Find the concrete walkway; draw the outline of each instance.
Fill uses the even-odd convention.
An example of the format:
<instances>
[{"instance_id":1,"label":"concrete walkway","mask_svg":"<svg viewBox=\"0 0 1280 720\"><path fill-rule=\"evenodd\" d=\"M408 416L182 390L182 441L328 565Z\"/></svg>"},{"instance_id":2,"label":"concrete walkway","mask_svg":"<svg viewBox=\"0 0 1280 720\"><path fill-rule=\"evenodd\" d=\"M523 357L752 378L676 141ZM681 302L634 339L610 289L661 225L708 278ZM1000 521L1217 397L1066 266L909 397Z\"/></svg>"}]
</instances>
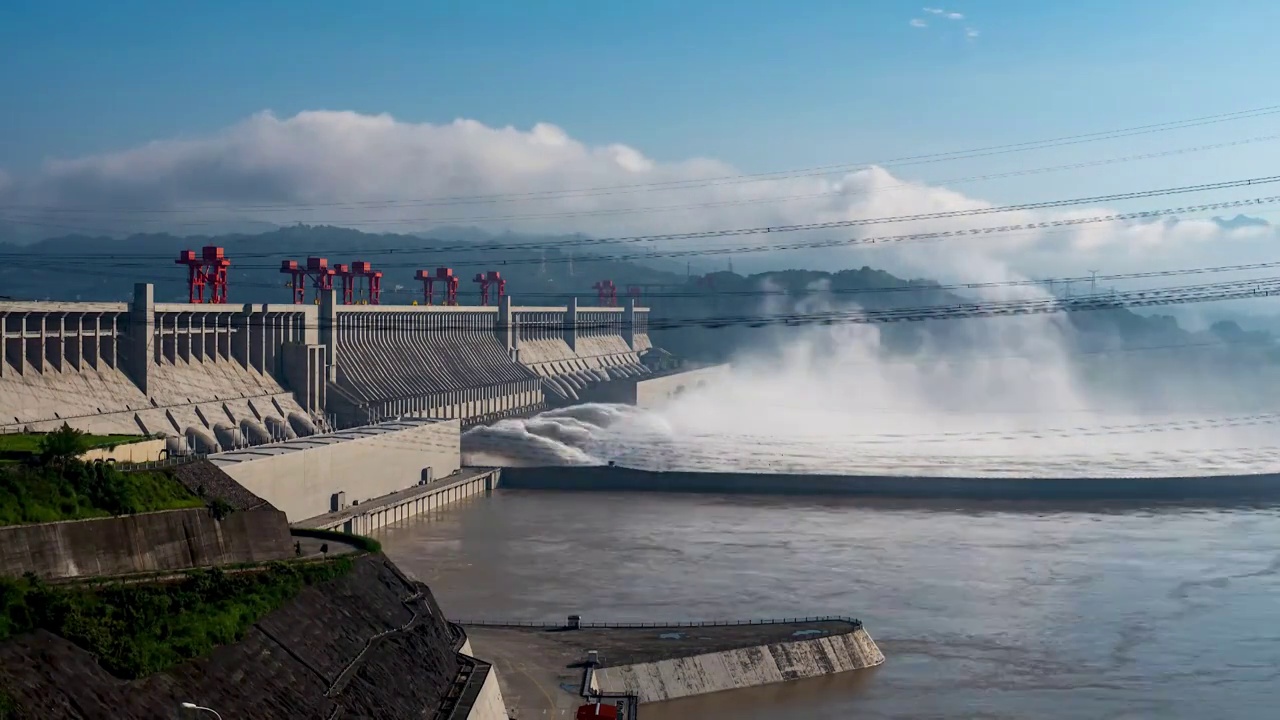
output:
<instances>
[{"instance_id":1,"label":"concrete walkway","mask_svg":"<svg viewBox=\"0 0 1280 720\"><path fill-rule=\"evenodd\" d=\"M377 498L370 499L335 512L309 518L293 523L293 527L316 529L328 529L340 527L345 521L354 517L377 512L382 509L397 506L420 496L437 492L452 485L464 483L493 472L495 468L477 468L469 467L424 485L418 485Z\"/></svg>"}]
</instances>

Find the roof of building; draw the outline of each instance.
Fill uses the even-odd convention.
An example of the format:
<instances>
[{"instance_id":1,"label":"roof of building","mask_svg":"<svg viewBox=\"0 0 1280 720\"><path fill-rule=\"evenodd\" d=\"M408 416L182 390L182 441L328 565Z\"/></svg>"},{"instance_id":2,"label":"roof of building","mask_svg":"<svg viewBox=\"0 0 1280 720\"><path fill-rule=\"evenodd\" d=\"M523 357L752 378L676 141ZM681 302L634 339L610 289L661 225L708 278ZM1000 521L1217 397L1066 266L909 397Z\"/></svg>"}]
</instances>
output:
<instances>
[{"instance_id":1,"label":"roof of building","mask_svg":"<svg viewBox=\"0 0 1280 720\"><path fill-rule=\"evenodd\" d=\"M209 461L219 466L277 456L310 449L380 436L418 427L452 421L432 418L406 418L284 441L214 454L209 456Z\"/></svg>"}]
</instances>

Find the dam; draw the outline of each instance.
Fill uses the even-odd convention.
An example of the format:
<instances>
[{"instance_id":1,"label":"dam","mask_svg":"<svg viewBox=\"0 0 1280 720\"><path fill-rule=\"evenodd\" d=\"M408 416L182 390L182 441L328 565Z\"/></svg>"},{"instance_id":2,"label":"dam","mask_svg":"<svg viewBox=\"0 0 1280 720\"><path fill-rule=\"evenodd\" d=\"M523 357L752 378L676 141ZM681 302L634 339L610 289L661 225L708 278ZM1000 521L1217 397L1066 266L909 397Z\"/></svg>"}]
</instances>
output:
<instances>
[{"instance_id":1,"label":"dam","mask_svg":"<svg viewBox=\"0 0 1280 720\"><path fill-rule=\"evenodd\" d=\"M167 583L202 583L199 573L223 566L236 575L318 572L316 584L260 621L243 638L159 675L125 683L75 640L42 630L0 641L0 655L12 666L0 674L0 700L49 717L83 717L77 709L111 705L130 715L164 712L185 694L234 710L284 718L303 706L318 717L414 717L434 711L440 717L498 720L517 707L503 698L503 668L513 670L500 637L529 629L470 626L483 637L474 650L467 626L446 619L427 586L402 574L364 534L492 494L503 483L501 467L467 467L461 459L461 434L468 428L591 401L655 406L709 381L720 369L675 367L648 337L648 310L630 299L625 307L517 306L504 294L495 306L395 306L343 304L331 288L314 304L156 303L154 286L140 282L129 303L0 302L0 435L19 435L32 443L65 426L107 440L83 461L123 468L123 473L160 471L176 492L194 498L180 509L0 527L8 542L2 575L80 583L87 589L130 583L162 588ZM614 697L631 703L619 717L636 718L642 703L871 667L885 659L858 620L831 618L639 628L588 624L575 628L576 654L591 658L583 642L607 649L605 662L579 668L580 692L561 695L565 709ZM429 677L412 692L397 695L387 673L407 665L423 668ZM570 646L547 645L534 633L531 652L552 675ZM260 678L229 691L221 679L251 665ZM668 675L697 672L697 681L680 688ZM60 681L60 667L75 667L82 683ZM647 652L624 654L619 648L646 639ZM287 675L316 675L286 690ZM148 439L116 446L110 438Z\"/></svg>"},{"instance_id":2,"label":"dam","mask_svg":"<svg viewBox=\"0 0 1280 720\"><path fill-rule=\"evenodd\" d=\"M455 419L467 426L580 401L582 396L609 384L632 385L654 374L642 357L653 347L648 335L647 310L630 299L626 307L516 307L505 294L497 306L340 305L332 289L315 305L266 304L156 303L152 284L137 284L131 303L0 302L0 432L48 430L66 423L91 432L160 435L172 438L174 451L215 452L407 417Z\"/></svg>"}]
</instances>

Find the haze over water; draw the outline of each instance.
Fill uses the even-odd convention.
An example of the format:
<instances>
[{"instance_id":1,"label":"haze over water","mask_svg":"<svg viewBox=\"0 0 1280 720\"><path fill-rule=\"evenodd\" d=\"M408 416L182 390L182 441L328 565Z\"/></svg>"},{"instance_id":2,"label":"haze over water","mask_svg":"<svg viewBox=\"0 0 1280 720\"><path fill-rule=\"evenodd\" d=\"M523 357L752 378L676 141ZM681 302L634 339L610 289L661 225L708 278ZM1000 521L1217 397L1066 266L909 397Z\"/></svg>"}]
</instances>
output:
<instances>
[{"instance_id":1,"label":"haze over water","mask_svg":"<svg viewBox=\"0 0 1280 720\"><path fill-rule=\"evenodd\" d=\"M672 720L720 716L761 720L800 718L1257 718L1269 716L1280 702L1280 630L1275 629L1275 597L1280 588L1280 510L1272 508L898 504L837 499L754 498L688 495L501 491L457 509L387 530L381 538L394 561L431 585L447 613L456 618L557 620L576 612L591 620L642 621L850 614L861 617L889 659L881 669L650 706L645 714ZM542 717L533 708L520 708L520 718Z\"/></svg>"}]
</instances>

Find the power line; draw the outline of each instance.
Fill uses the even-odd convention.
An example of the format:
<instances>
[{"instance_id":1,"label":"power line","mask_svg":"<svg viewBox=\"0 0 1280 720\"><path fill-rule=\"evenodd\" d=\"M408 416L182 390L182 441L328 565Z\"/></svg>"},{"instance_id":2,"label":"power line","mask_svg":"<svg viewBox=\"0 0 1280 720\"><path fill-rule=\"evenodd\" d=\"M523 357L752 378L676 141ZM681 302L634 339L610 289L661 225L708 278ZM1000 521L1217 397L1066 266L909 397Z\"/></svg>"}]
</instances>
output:
<instances>
[{"instance_id":1,"label":"power line","mask_svg":"<svg viewBox=\"0 0 1280 720\"><path fill-rule=\"evenodd\" d=\"M694 318L648 318L646 329L650 331L691 327L709 329L736 327L758 328L782 326L792 327L817 325L876 324L1066 313L1268 297L1280 294L1280 277L1260 278L1120 292L1099 296L968 302L883 309L842 310L802 313L735 315ZM594 330L608 327L607 322L588 320L575 323L554 322L525 324L547 331ZM399 324L400 314L393 318L375 318L361 327L363 332L408 332ZM493 329L479 330L463 325L442 324L441 328L418 328L409 332L472 332L490 333ZM378 315L378 306L361 306L374 315ZM227 306L208 305L209 312L218 312ZM317 326L294 325L300 328Z\"/></svg>"},{"instance_id":2,"label":"power line","mask_svg":"<svg viewBox=\"0 0 1280 720\"><path fill-rule=\"evenodd\" d=\"M1094 289L1091 295L1096 295L1096 281L1110 281L1254 271L1280 268L1280 261L1119 273L1103 275L1091 270L1087 276L1069 276L1065 277L953 283L915 282L881 287L831 288L818 292L805 292L800 296L846 296L975 290L1025 287L1089 281ZM703 291L659 292L645 292L644 299L711 299L715 297L794 297L798 294L787 290L719 290L712 288ZM575 291L518 293L519 297L556 298L572 296ZM276 289L287 287L287 283L269 283L238 280L235 286ZM412 289L382 289L383 295L391 294L419 297L419 291ZM37 270L40 266L36 258L22 258L10 264ZM161 275L145 275L147 279L177 282L177 276ZM577 292L588 295L595 291L582 288ZM121 267L146 267L147 265L119 266Z\"/></svg>"},{"instance_id":3,"label":"power line","mask_svg":"<svg viewBox=\"0 0 1280 720\"><path fill-rule=\"evenodd\" d=\"M489 244L478 247L475 243L432 248L428 246L361 250L362 255L373 256L412 252L436 253L466 251L531 250L698 239L791 233L934 220L963 218L1132 200L1269 184L1280 182L1280 176L1265 176L1210 183L1076 198L1060 199L985 208L811 223L644 235L597 238L579 238L540 243ZM1096 222L1149 218L1163 215L1275 202L1276 196L1214 203L1163 210L1112 214L1082 219L1073 218L1002 226L981 231L989 232L1057 227ZM923 233L906 236L889 236L898 238L931 236L938 237L980 233L973 230L956 230L943 233ZM278 252L240 253L238 257L276 257ZM77 255L83 259L115 258L116 254L84 254ZM30 253L0 253L0 257L26 256ZM657 256L681 256L658 252ZM851 241L843 244L857 244L862 241ZM135 254L132 258L148 257ZM818 243L814 247L829 246Z\"/></svg>"},{"instance_id":4,"label":"power line","mask_svg":"<svg viewBox=\"0 0 1280 720\"><path fill-rule=\"evenodd\" d=\"M680 190L716 185L737 184L833 174L876 166L896 167L974 158L1135 136L1238 120L1270 116L1280 113L1280 104L1254 109L1061 137L953 151L901 157L872 162L846 163L798 169L691 179L590 187L576 189L450 196L413 200L393 199L315 203L269 203L245 205L205 204L182 207L135 207L132 211L165 213L204 209L266 210L275 208L394 207L397 203L421 206L428 204L467 204L619 194L626 192L648 192L660 190ZM0 209L38 209L60 212L95 211L101 208L20 204L0 206Z\"/></svg>"}]
</instances>

